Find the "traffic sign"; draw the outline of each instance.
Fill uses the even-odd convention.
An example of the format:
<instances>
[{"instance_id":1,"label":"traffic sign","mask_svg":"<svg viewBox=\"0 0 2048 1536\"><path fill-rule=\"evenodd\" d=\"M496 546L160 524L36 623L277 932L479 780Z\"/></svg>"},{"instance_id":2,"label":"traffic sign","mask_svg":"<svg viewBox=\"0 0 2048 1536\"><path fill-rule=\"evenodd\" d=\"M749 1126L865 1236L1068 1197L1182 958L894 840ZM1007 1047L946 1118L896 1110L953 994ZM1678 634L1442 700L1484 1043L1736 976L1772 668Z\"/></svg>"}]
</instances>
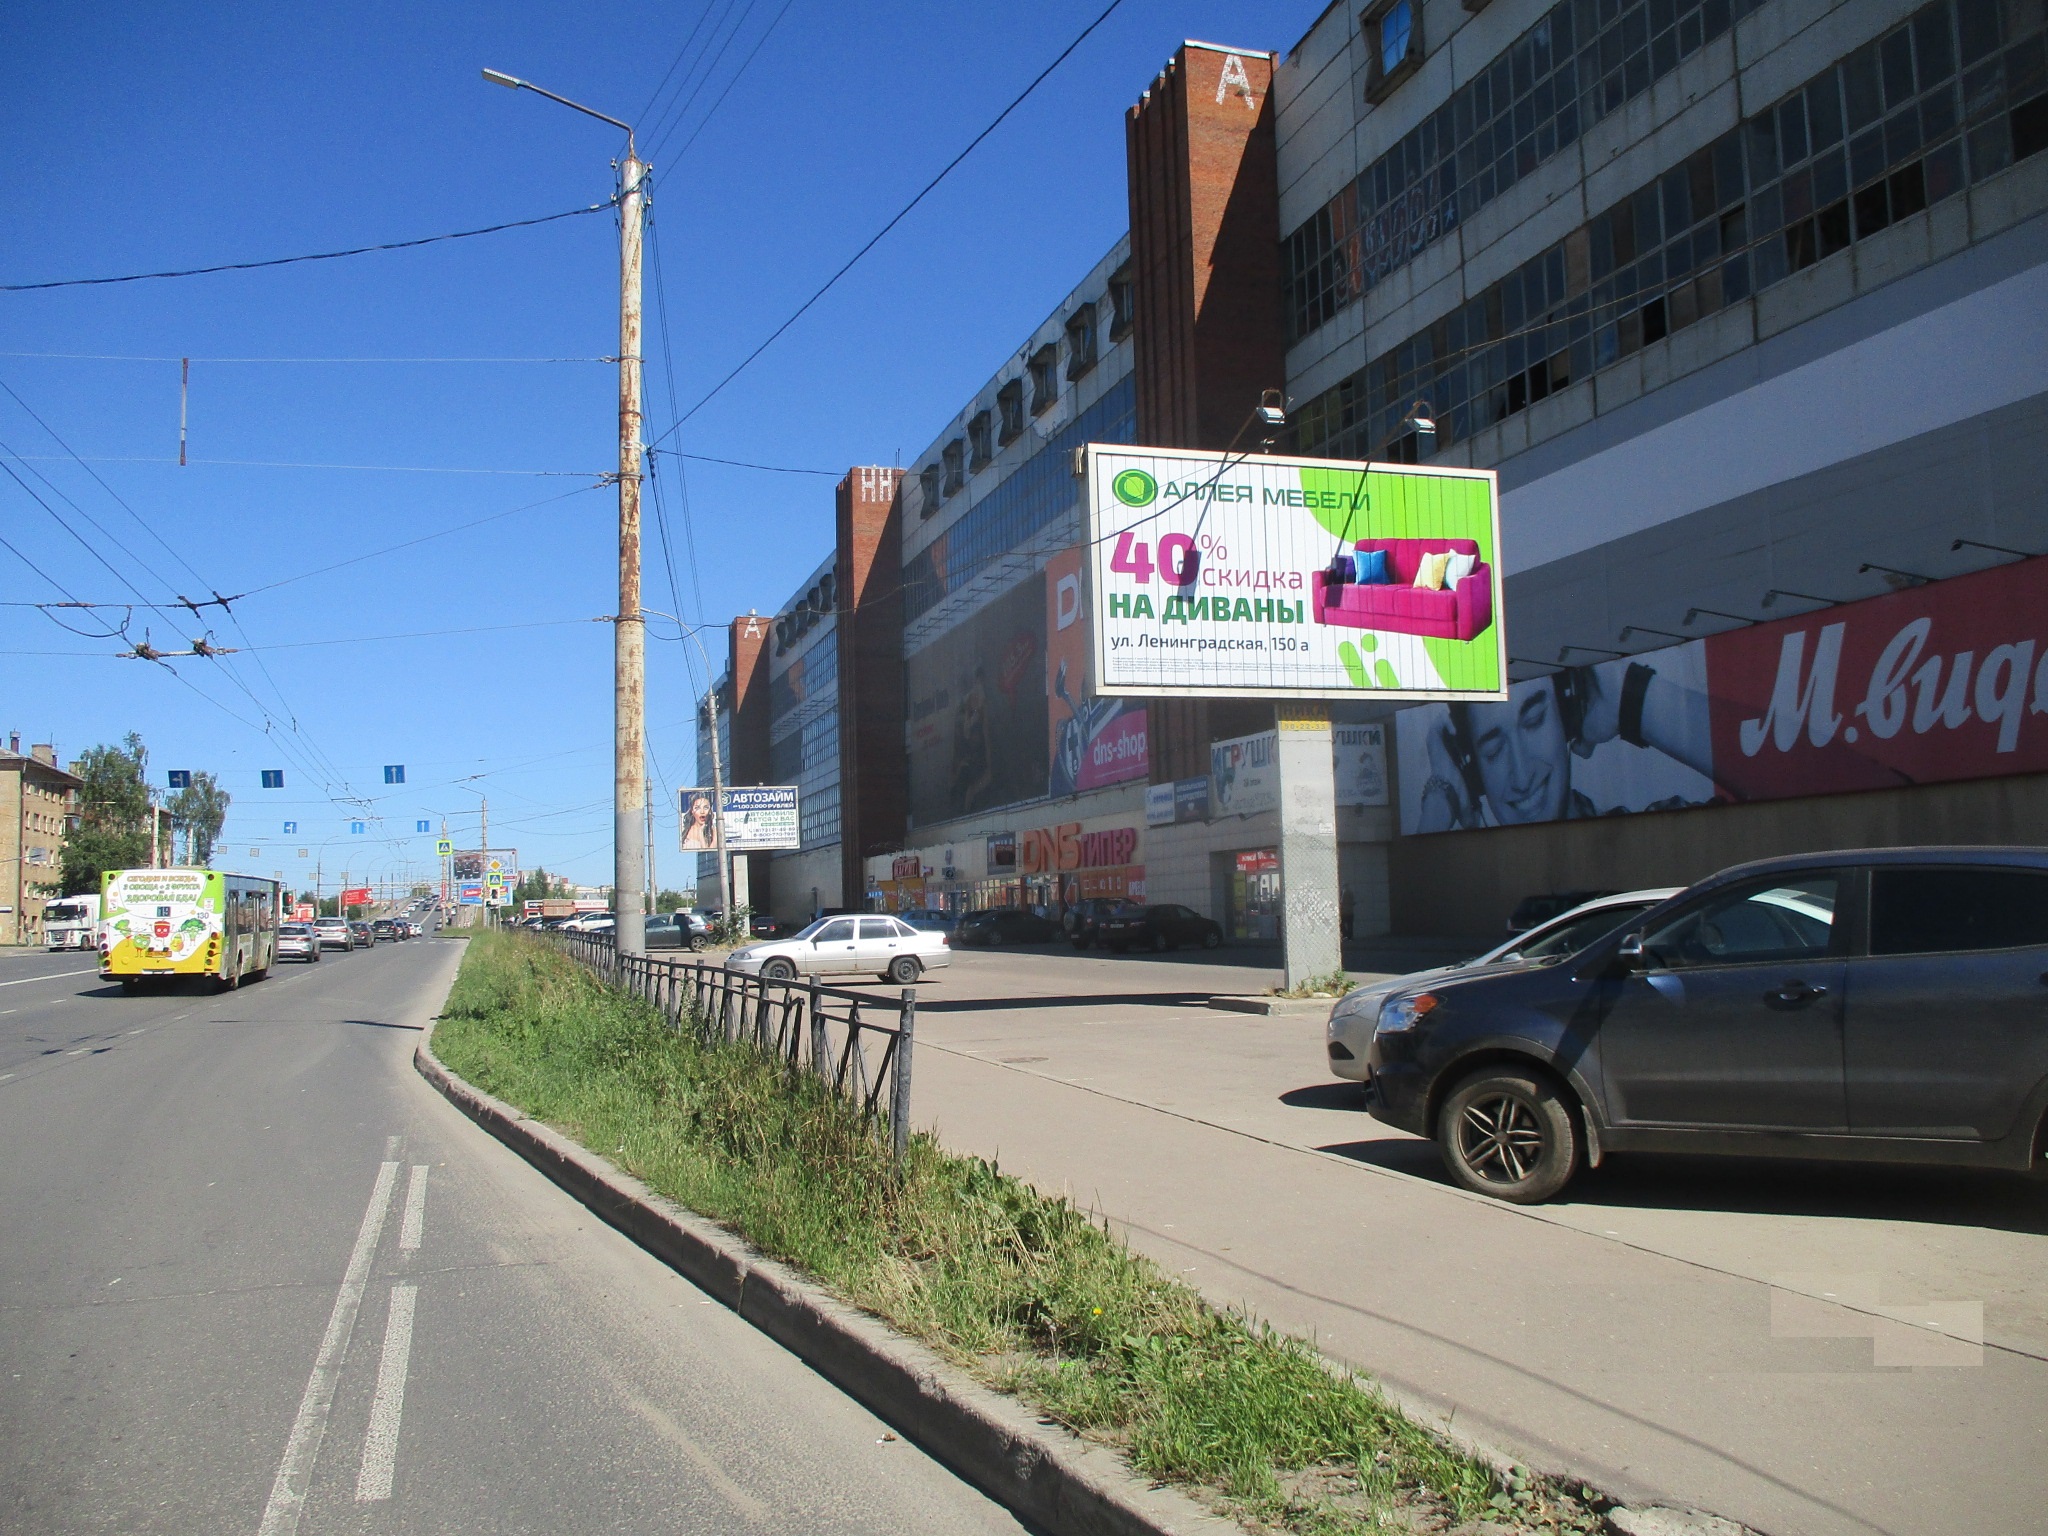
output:
<instances>
[{"instance_id":1,"label":"traffic sign","mask_svg":"<svg viewBox=\"0 0 2048 1536\"><path fill-rule=\"evenodd\" d=\"M452 839L438 839L436 846L436 856L441 857L451 856L454 850Z\"/></svg>"},{"instance_id":2,"label":"traffic sign","mask_svg":"<svg viewBox=\"0 0 2048 1536\"><path fill-rule=\"evenodd\" d=\"M298 829L296 821L288 820L283 823L283 834L289 836L296 835Z\"/></svg>"},{"instance_id":3,"label":"traffic sign","mask_svg":"<svg viewBox=\"0 0 2048 1536\"><path fill-rule=\"evenodd\" d=\"M365 833L365 823L361 821L352 821L350 824L350 831L352 835L361 835Z\"/></svg>"},{"instance_id":4,"label":"traffic sign","mask_svg":"<svg viewBox=\"0 0 2048 1536\"><path fill-rule=\"evenodd\" d=\"M261 770L261 787L268 789L284 788L284 770L273 769Z\"/></svg>"},{"instance_id":5,"label":"traffic sign","mask_svg":"<svg viewBox=\"0 0 2048 1536\"><path fill-rule=\"evenodd\" d=\"M309 850L305 848L299 848L296 855L300 860L309 857Z\"/></svg>"},{"instance_id":6,"label":"traffic sign","mask_svg":"<svg viewBox=\"0 0 2048 1536\"><path fill-rule=\"evenodd\" d=\"M189 788L191 784L191 770L169 770L167 774L168 787L172 789L182 789Z\"/></svg>"},{"instance_id":7,"label":"traffic sign","mask_svg":"<svg viewBox=\"0 0 2048 1536\"><path fill-rule=\"evenodd\" d=\"M427 820L417 820L415 826L416 833L428 833L431 829L431 823Z\"/></svg>"},{"instance_id":8,"label":"traffic sign","mask_svg":"<svg viewBox=\"0 0 2048 1536\"><path fill-rule=\"evenodd\" d=\"M403 784L405 780L405 769L403 765L385 765L383 771L385 784Z\"/></svg>"}]
</instances>

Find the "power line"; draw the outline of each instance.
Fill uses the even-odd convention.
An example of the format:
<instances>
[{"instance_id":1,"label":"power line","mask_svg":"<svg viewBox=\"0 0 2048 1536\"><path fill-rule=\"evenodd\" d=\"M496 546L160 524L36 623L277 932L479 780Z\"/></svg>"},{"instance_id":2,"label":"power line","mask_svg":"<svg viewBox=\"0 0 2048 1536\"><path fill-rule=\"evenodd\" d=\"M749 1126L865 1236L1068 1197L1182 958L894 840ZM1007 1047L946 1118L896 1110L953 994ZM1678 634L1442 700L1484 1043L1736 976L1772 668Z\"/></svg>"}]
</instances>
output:
<instances>
[{"instance_id":1,"label":"power line","mask_svg":"<svg viewBox=\"0 0 2048 1536\"><path fill-rule=\"evenodd\" d=\"M558 213L479 228L326 252L206 266L197 268L26 283L0 284L0 292L19 292L106 285L271 268L295 264L333 260L367 254L408 249L546 224L608 209L614 205L615 198L603 202Z\"/></svg>"},{"instance_id":2,"label":"power line","mask_svg":"<svg viewBox=\"0 0 2048 1536\"><path fill-rule=\"evenodd\" d=\"M320 364L342 365L458 364L497 365L534 364L617 364L617 357L230 357L175 356L0 351L0 357L32 359L143 363L159 364L192 363L250 365Z\"/></svg>"},{"instance_id":3,"label":"power line","mask_svg":"<svg viewBox=\"0 0 2048 1536\"><path fill-rule=\"evenodd\" d=\"M779 466L665 449L649 449L650 455L658 453L674 458L773 473L839 478L844 471L792 466Z\"/></svg>"},{"instance_id":4,"label":"power line","mask_svg":"<svg viewBox=\"0 0 2048 1536\"><path fill-rule=\"evenodd\" d=\"M720 0L708 0L707 6L685 42L642 118L651 140L686 98L690 84L707 55L712 42L732 11L736 0L725 0L714 20L712 12ZM694 45L694 55L666 104L656 107L677 67L692 53Z\"/></svg>"},{"instance_id":5,"label":"power line","mask_svg":"<svg viewBox=\"0 0 2048 1536\"><path fill-rule=\"evenodd\" d=\"M648 446L656 446L674 433L721 392L826 295L835 285L958 167L985 140L1120 7L1124 0L1112 0L1058 55L891 218L783 322Z\"/></svg>"},{"instance_id":6,"label":"power line","mask_svg":"<svg viewBox=\"0 0 2048 1536\"><path fill-rule=\"evenodd\" d=\"M682 161L753 61L761 48L776 29L795 1L785 0L785 2L726 84L725 88L678 150L675 160Z\"/></svg>"},{"instance_id":7,"label":"power line","mask_svg":"<svg viewBox=\"0 0 2048 1536\"><path fill-rule=\"evenodd\" d=\"M118 456L104 455L81 458L73 455L78 463L190 464L203 466L403 473L426 473L593 479L605 472L449 466L409 466L289 461L257 461L205 458L181 460L174 456ZM14 455L25 462L57 457ZM772 466L745 466L766 469ZM790 471L804 473L818 473L814 471Z\"/></svg>"},{"instance_id":8,"label":"power line","mask_svg":"<svg viewBox=\"0 0 2048 1536\"><path fill-rule=\"evenodd\" d=\"M703 87L708 87L722 61L754 11L757 0L749 0L714 53L710 55L703 72ZM690 109L691 93L679 91L672 105L674 112L672 119L661 129L649 156L650 160L657 157L661 148L686 120ZM737 73L727 85L727 92L737 77ZM718 108L716 101L705 117ZM722 102L725 92L718 99Z\"/></svg>"}]
</instances>

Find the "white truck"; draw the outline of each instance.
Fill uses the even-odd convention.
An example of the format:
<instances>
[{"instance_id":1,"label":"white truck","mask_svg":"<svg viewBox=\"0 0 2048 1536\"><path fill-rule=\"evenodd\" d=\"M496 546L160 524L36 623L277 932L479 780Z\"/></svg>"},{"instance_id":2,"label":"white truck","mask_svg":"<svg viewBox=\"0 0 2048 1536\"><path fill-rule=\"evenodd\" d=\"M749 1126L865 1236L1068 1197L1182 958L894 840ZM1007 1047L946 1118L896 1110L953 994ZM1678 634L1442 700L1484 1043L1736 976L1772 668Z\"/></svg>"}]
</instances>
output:
<instances>
[{"instance_id":1,"label":"white truck","mask_svg":"<svg viewBox=\"0 0 2048 1536\"><path fill-rule=\"evenodd\" d=\"M100 903L96 895L82 894L46 900L43 910L43 931L46 947L50 950L96 950Z\"/></svg>"}]
</instances>

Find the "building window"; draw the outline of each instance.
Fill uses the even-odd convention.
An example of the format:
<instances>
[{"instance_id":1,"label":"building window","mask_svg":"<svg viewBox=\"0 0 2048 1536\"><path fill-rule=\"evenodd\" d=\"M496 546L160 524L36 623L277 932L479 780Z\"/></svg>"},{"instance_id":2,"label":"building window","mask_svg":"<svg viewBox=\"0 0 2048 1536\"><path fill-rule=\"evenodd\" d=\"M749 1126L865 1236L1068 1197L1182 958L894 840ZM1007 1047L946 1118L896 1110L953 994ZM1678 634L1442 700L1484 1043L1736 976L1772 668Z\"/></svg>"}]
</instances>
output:
<instances>
[{"instance_id":1,"label":"building window","mask_svg":"<svg viewBox=\"0 0 2048 1536\"><path fill-rule=\"evenodd\" d=\"M1439 447L1466 439L1640 349L1653 344L2006 169L2019 157L2048 151L2048 72L2036 67L2046 39L2042 12L2008 13L1966 0L1936 0L1909 20L1825 69L1792 93L1640 187L1552 246L1303 406L1296 418L1300 451L1326 457L1414 461L1419 447L1405 423L1417 399L1432 403Z\"/></svg>"},{"instance_id":2,"label":"building window","mask_svg":"<svg viewBox=\"0 0 2048 1536\"><path fill-rule=\"evenodd\" d=\"M922 494L922 516L928 518L936 512L944 499L941 480L942 473L940 467L935 464L924 467L920 472L919 478Z\"/></svg>"},{"instance_id":3,"label":"building window","mask_svg":"<svg viewBox=\"0 0 2048 1536\"><path fill-rule=\"evenodd\" d=\"M1381 0L1363 14L1362 21L1370 52L1366 95L1369 102L1378 103L1418 68L1423 51L1418 0Z\"/></svg>"},{"instance_id":4,"label":"building window","mask_svg":"<svg viewBox=\"0 0 2048 1536\"><path fill-rule=\"evenodd\" d=\"M1079 379L1094 367L1097 360L1097 332L1096 309L1092 302L1080 306L1068 320L1066 326L1066 335L1069 354L1066 375L1069 380Z\"/></svg>"},{"instance_id":5,"label":"building window","mask_svg":"<svg viewBox=\"0 0 2048 1536\"><path fill-rule=\"evenodd\" d=\"M1134 322L1134 293L1130 269L1127 264L1110 277L1108 287L1108 296L1112 310L1109 338L1113 344L1130 333Z\"/></svg>"},{"instance_id":6,"label":"building window","mask_svg":"<svg viewBox=\"0 0 2048 1536\"><path fill-rule=\"evenodd\" d=\"M998 445L1006 445L1021 435L1024 429L1023 380L1013 379L1001 386L996 396L1000 423Z\"/></svg>"},{"instance_id":7,"label":"building window","mask_svg":"<svg viewBox=\"0 0 2048 1536\"><path fill-rule=\"evenodd\" d=\"M947 497L957 493L965 487L964 444L961 439L955 439L946 444L942 452L942 460L944 468L943 492Z\"/></svg>"},{"instance_id":8,"label":"building window","mask_svg":"<svg viewBox=\"0 0 2048 1536\"><path fill-rule=\"evenodd\" d=\"M992 414L984 409L971 419L968 426L969 458L970 472L977 472L985 467L993 460L994 452Z\"/></svg>"},{"instance_id":9,"label":"building window","mask_svg":"<svg viewBox=\"0 0 2048 1536\"><path fill-rule=\"evenodd\" d=\"M1053 343L1047 343L1032 354L1027 362L1032 394L1030 409L1034 416L1042 414L1056 402L1059 389L1057 373L1058 347Z\"/></svg>"}]
</instances>

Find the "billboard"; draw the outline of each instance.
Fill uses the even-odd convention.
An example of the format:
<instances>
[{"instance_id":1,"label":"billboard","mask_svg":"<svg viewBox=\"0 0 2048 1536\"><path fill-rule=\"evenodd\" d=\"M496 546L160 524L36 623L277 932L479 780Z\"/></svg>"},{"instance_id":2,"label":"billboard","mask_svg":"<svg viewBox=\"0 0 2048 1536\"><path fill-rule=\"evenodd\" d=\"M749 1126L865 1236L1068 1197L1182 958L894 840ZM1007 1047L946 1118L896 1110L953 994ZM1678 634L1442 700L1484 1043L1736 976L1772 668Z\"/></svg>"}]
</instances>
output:
<instances>
[{"instance_id":1,"label":"billboard","mask_svg":"<svg viewBox=\"0 0 2048 1536\"><path fill-rule=\"evenodd\" d=\"M1278 764L1276 758L1276 731L1270 730L1247 736L1213 742L1211 750L1211 813L1214 817L1245 816L1277 810L1280 802Z\"/></svg>"},{"instance_id":2,"label":"billboard","mask_svg":"<svg viewBox=\"0 0 2048 1536\"><path fill-rule=\"evenodd\" d=\"M1417 833L1786 798L2048 770L2048 578L2048 558L2029 560L1516 684L1505 703L1440 704L1401 712L1396 729L1403 832Z\"/></svg>"},{"instance_id":3,"label":"billboard","mask_svg":"<svg viewBox=\"0 0 2048 1536\"><path fill-rule=\"evenodd\" d=\"M504 849L455 851L452 855L452 878L459 882L484 882L490 874L496 873L509 883L516 883L518 866L517 851Z\"/></svg>"},{"instance_id":4,"label":"billboard","mask_svg":"<svg viewBox=\"0 0 2048 1536\"><path fill-rule=\"evenodd\" d=\"M906 660L908 701L907 747L910 815L916 825L931 825L978 811L1045 796L1050 749L1045 658L1047 605L1044 572L1034 573Z\"/></svg>"},{"instance_id":5,"label":"billboard","mask_svg":"<svg viewBox=\"0 0 2048 1536\"><path fill-rule=\"evenodd\" d=\"M797 786L742 786L723 789L723 823L725 847L730 852L800 848L798 793Z\"/></svg>"},{"instance_id":6,"label":"billboard","mask_svg":"<svg viewBox=\"0 0 2048 1536\"><path fill-rule=\"evenodd\" d=\"M1497 488L1493 472L1092 444L1086 449L1087 604L1092 623L1096 687L1108 695L1306 698L1503 699L1506 677Z\"/></svg>"},{"instance_id":7,"label":"billboard","mask_svg":"<svg viewBox=\"0 0 2048 1536\"><path fill-rule=\"evenodd\" d=\"M1335 803L1340 806L1384 807L1390 804L1386 754L1387 727L1380 723L1339 725L1332 726L1333 757L1335 770Z\"/></svg>"},{"instance_id":8,"label":"billboard","mask_svg":"<svg viewBox=\"0 0 2048 1536\"><path fill-rule=\"evenodd\" d=\"M1056 798L1149 776L1146 705L1126 699L1097 697L1093 687L1093 669L1082 599L1082 550L1077 547L1057 553L1046 566L1046 669L1051 752L1049 793Z\"/></svg>"}]
</instances>

